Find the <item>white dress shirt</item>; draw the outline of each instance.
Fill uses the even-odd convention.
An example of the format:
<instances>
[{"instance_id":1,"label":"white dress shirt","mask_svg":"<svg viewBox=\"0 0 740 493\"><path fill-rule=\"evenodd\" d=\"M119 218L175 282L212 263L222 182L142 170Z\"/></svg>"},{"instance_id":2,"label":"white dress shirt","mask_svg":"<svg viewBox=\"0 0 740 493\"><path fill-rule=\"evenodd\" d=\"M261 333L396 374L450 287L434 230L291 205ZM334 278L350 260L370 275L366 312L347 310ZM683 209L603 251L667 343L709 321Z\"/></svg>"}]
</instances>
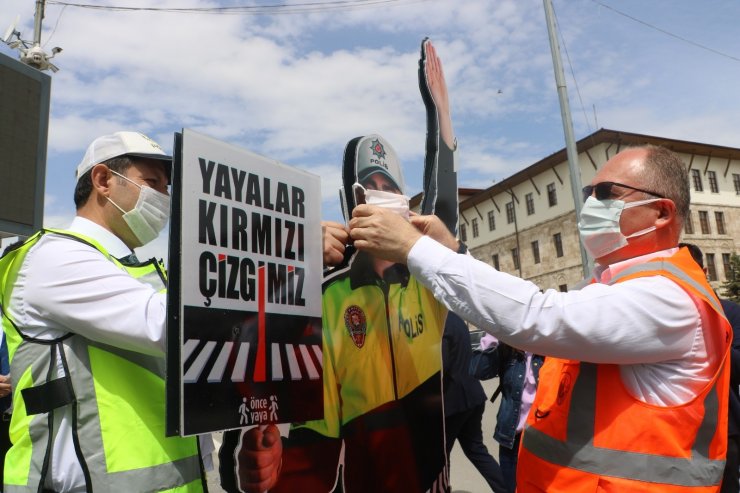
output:
<instances>
[{"instance_id":1,"label":"white dress shirt","mask_svg":"<svg viewBox=\"0 0 740 493\"><path fill-rule=\"evenodd\" d=\"M85 244L52 234L46 234L29 251L19 271L8 307L9 314L28 336L48 340L72 332L96 341L155 356L165 356L166 295L156 291L150 286L134 279L96 250ZM64 414L56 413L51 461L51 474L47 479L45 487L60 492L85 492L85 481L73 447L71 421L71 412L68 408ZM96 240L113 256L119 258L129 255L131 251L120 239L104 228L84 218L76 217L68 229ZM61 362L57 358L57 377L65 374Z\"/></svg>"},{"instance_id":2,"label":"white dress shirt","mask_svg":"<svg viewBox=\"0 0 740 493\"><path fill-rule=\"evenodd\" d=\"M621 270L654 257L673 255L675 248L624 261L595 271L597 282L578 290L563 293L551 289L541 293L537 285L497 270L469 256L457 254L428 237L421 237L409 252L408 261L409 271L452 311L512 346L532 353L588 362L619 364L623 383L634 397L649 404L666 406L682 404L693 398L712 377L723 355L719 349L723 342L704 333L698 310L691 297L673 281L660 276L638 278L610 285L604 284Z\"/></svg>"}]
</instances>

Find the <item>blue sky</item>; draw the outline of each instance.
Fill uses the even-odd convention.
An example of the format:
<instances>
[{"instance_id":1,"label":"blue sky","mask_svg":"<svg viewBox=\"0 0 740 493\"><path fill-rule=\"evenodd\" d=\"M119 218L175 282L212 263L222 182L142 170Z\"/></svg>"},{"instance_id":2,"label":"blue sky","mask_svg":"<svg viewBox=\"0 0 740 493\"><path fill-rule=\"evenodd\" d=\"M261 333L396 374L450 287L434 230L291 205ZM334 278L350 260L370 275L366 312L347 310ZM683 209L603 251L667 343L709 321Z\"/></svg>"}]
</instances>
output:
<instances>
[{"instance_id":1,"label":"blue sky","mask_svg":"<svg viewBox=\"0 0 740 493\"><path fill-rule=\"evenodd\" d=\"M565 146L542 2L538 0L398 0L346 10L260 16L106 11L66 6L48 0L41 41L48 53L56 45L64 49L53 61L61 69L53 75L45 202L45 226L65 227L73 216L73 171L90 141L99 135L125 129L143 131L171 151L173 133L186 127L322 176L323 218L340 220L337 196L342 155L347 140L359 135L378 132L391 141L402 159L409 196L420 191L425 129L424 109L418 90L416 70L421 39L430 36L445 66L459 148L460 186L485 188ZM736 33L740 2L725 0L554 0L575 134L578 140L601 127L740 148L740 38ZM135 7L191 7L265 5L279 2L152 0L94 0L93 4ZM23 39L32 39L34 3L28 0L1 0L0 32L20 14ZM164 256L164 238L144 252ZM4 44L0 52L18 56Z\"/></svg>"}]
</instances>

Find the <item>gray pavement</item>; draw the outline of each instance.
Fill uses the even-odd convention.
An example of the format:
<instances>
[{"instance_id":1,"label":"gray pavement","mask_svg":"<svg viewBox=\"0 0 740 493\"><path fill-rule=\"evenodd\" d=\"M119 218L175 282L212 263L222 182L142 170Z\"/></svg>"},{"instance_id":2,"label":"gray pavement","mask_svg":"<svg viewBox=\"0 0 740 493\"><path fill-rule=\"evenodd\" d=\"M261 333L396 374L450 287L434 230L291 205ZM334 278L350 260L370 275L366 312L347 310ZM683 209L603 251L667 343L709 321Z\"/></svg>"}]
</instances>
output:
<instances>
[{"instance_id":1,"label":"gray pavement","mask_svg":"<svg viewBox=\"0 0 740 493\"><path fill-rule=\"evenodd\" d=\"M490 491L487 484L481 475L464 455L459 444L455 443L451 455L451 479L452 493L485 493ZM498 459L498 444L492 439L499 399L495 404L487 403L483 419L483 433L484 443L494 458ZM218 473L218 460L214 451L214 459L215 469L207 473L208 488L210 493L222 493L225 491L219 486ZM482 382L487 395L490 397L498 385L498 378ZM220 434L215 434L216 447L217 451L220 444Z\"/></svg>"},{"instance_id":2,"label":"gray pavement","mask_svg":"<svg viewBox=\"0 0 740 493\"><path fill-rule=\"evenodd\" d=\"M451 453L450 461L452 493L483 493L491 491L487 484L481 475L463 453L460 445L456 442ZM498 461L498 442L492 439L500 397L492 404L487 401L482 424L484 443L493 457ZM481 382L489 399L498 385L498 378Z\"/></svg>"}]
</instances>

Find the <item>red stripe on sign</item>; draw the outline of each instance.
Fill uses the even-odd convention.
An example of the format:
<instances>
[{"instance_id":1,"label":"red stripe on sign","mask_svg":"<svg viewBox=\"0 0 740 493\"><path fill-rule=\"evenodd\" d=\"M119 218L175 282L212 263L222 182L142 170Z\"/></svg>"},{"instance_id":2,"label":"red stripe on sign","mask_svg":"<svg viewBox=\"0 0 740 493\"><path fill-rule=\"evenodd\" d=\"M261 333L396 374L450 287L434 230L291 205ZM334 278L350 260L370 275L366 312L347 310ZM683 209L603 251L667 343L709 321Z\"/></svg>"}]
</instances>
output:
<instances>
[{"instance_id":1,"label":"red stripe on sign","mask_svg":"<svg viewBox=\"0 0 740 493\"><path fill-rule=\"evenodd\" d=\"M218 261L221 262L219 261L224 261L226 259L226 255L224 254L218 254Z\"/></svg>"},{"instance_id":2,"label":"red stripe on sign","mask_svg":"<svg viewBox=\"0 0 740 493\"><path fill-rule=\"evenodd\" d=\"M266 379L266 344L265 339L266 335L266 315L265 311L266 295L266 269L264 265L258 268L258 334L256 360L254 374L254 382L264 382Z\"/></svg>"}]
</instances>

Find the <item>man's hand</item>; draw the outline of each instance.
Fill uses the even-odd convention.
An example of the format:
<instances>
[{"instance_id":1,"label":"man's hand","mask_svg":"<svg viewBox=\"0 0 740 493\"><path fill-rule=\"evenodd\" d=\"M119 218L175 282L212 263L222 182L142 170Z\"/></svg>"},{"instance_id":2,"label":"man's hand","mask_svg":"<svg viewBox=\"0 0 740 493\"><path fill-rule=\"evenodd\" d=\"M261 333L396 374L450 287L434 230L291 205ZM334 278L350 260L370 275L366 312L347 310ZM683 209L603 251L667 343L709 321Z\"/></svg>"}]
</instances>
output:
<instances>
[{"instance_id":1,"label":"man's hand","mask_svg":"<svg viewBox=\"0 0 740 493\"><path fill-rule=\"evenodd\" d=\"M407 260L408 253L417 240L421 237L421 233L402 217L396 213L380 207L367 205L359 205L353 209L353 217L350 222L350 234L354 242L354 246L360 250L365 251L377 258L405 264Z\"/></svg>"},{"instance_id":2,"label":"man's hand","mask_svg":"<svg viewBox=\"0 0 740 493\"><path fill-rule=\"evenodd\" d=\"M431 41L427 41L425 67L425 72L430 92L437 108L441 137L450 150L455 150L455 139L452 124L448 91L441 62Z\"/></svg>"},{"instance_id":3,"label":"man's hand","mask_svg":"<svg viewBox=\"0 0 740 493\"><path fill-rule=\"evenodd\" d=\"M439 217L435 215L412 215L410 219L411 224L424 235L428 236L452 250L457 251L459 247L459 243Z\"/></svg>"},{"instance_id":4,"label":"man's hand","mask_svg":"<svg viewBox=\"0 0 740 493\"><path fill-rule=\"evenodd\" d=\"M349 233L345 226L339 223L331 221L322 221L323 247L323 262L325 267L330 267L339 264L343 259L345 250L345 246L349 241Z\"/></svg>"},{"instance_id":5,"label":"man's hand","mask_svg":"<svg viewBox=\"0 0 740 493\"><path fill-rule=\"evenodd\" d=\"M243 432L237 457L237 464L238 480L240 489L248 493L263 493L273 488L278 481L282 460L282 443L278 429L274 424L263 426L258 426Z\"/></svg>"},{"instance_id":6,"label":"man's hand","mask_svg":"<svg viewBox=\"0 0 740 493\"><path fill-rule=\"evenodd\" d=\"M9 375L0 375L0 398L4 397L8 395L12 392L12 388Z\"/></svg>"}]
</instances>

